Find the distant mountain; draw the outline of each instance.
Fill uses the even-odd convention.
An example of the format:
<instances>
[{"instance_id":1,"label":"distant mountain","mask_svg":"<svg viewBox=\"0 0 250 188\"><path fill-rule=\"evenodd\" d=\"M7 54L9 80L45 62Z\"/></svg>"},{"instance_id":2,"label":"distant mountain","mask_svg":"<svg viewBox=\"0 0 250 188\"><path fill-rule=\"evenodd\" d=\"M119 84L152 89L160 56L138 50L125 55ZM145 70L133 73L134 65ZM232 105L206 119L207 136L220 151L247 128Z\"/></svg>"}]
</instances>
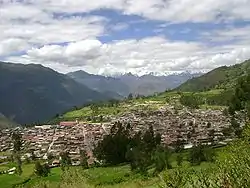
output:
<instances>
[{"instance_id":1,"label":"distant mountain","mask_svg":"<svg viewBox=\"0 0 250 188\"><path fill-rule=\"evenodd\" d=\"M130 73L117 77L119 78L126 84L129 86L130 90L131 93L143 95L151 95L157 92L163 92L167 90L168 89L172 89L177 87L188 80L194 77L200 76L202 74L200 73L194 73L194 74L187 72L183 72L185 73L166 75L168 76L155 76L151 74L140 76L136 76Z\"/></svg>"},{"instance_id":2,"label":"distant mountain","mask_svg":"<svg viewBox=\"0 0 250 188\"><path fill-rule=\"evenodd\" d=\"M245 61L245 62L231 66L223 66L215 69L199 77L191 79L186 82L177 88L177 90L184 91L201 91L213 89L228 89L233 88L237 81L239 77L243 76L245 74L250 71L250 60Z\"/></svg>"},{"instance_id":3,"label":"distant mountain","mask_svg":"<svg viewBox=\"0 0 250 188\"><path fill-rule=\"evenodd\" d=\"M14 122L8 119L2 114L0 112L0 129L8 128L15 127L18 125Z\"/></svg>"},{"instance_id":4,"label":"distant mountain","mask_svg":"<svg viewBox=\"0 0 250 188\"><path fill-rule=\"evenodd\" d=\"M38 122L43 122L59 113L61 113L75 106L79 106L92 101L103 100L108 99L109 97L96 91L94 91L87 87L74 81L74 80L67 76L59 73L49 68L43 67L42 65L32 64L27 65L7 63L0 62L0 111L7 117L12 117L14 121L23 124Z\"/></svg>"},{"instance_id":5,"label":"distant mountain","mask_svg":"<svg viewBox=\"0 0 250 188\"><path fill-rule=\"evenodd\" d=\"M90 74L84 71L80 71L82 70L74 72L73 72L66 74L69 76L79 83L83 84L92 89L105 94L113 97L114 98L118 98L118 99L128 95L130 91L128 86L121 81L120 79L111 77L107 77L99 75Z\"/></svg>"},{"instance_id":6,"label":"distant mountain","mask_svg":"<svg viewBox=\"0 0 250 188\"><path fill-rule=\"evenodd\" d=\"M157 92L162 92L168 89L172 89L180 85L189 79L201 75L201 73L196 73L194 74L186 72L185 73L175 74L164 76L156 76L152 74L145 75L141 76L134 75L130 73L115 76L115 77L90 74L84 71L75 71L77 72L72 72L67 75L72 78L78 82L91 88L103 93L108 93L112 96L116 98L120 96L126 97L129 93L136 94L145 95L149 95L153 94Z\"/></svg>"}]
</instances>

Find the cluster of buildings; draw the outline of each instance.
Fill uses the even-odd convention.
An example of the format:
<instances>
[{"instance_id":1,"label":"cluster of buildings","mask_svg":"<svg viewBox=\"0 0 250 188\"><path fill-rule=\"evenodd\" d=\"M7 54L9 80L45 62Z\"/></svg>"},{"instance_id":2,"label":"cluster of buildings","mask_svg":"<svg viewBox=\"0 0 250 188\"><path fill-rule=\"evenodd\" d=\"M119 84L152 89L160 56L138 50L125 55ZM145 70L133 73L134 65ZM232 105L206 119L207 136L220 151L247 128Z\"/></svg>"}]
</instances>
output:
<instances>
[{"instance_id":1,"label":"cluster of buildings","mask_svg":"<svg viewBox=\"0 0 250 188\"><path fill-rule=\"evenodd\" d=\"M169 145L175 143L179 140L185 145L189 146L198 143L203 143L210 144L211 142L224 143L231 140L231 136L225 136L223 133L223 129L231 127L231 122L230 117L224 115L222 110L207 110L199 109L189 110L186 108L178 110L171 106L167 106L154 111L136 111L125 114L113 120L114 121L128 122L132 124L135 131L144 130L152 124L155 131L161 133L162 137L162 143Z\"/></svg>"},{"instance_id":2,"label":"cluster of buildings","mask_svg":"<svg viewBox=\"0 0 250 188\"><path fill-rule=\"evenodd\" d=\"M116 117L112 117L110 122L106 123L87 123L75 121L76 122L62 122L58 125L46 125L27 128L5 129L0 131L0 152L8 151L12 149L11 133L14 131L19 131L22 135L24 141L24 146L25 156L31 156L31 153L37 157L37 158L48 159L49 155L53 156L58 160L61 152L68 151L70 157L75 165L79 165L81 150L85 150L89 157L90 162L93 161L93 156L92 151L94 147L103 136L109 133L110 128L115 122L119 121L125 123L130 123L134 131L145 131L151 124L155 131L162 134L162 144L170 145L180 140L184 143L185 147L187 148L198 142L205 143L218 142L225 142L231 138L224 135L222 130L230 126L230 118L226 116L219 110L201 110L203 109L191 110L185 109L177 110L170 106L166 106L156 110L135 110Z\"/></svg>"}]
</instances>

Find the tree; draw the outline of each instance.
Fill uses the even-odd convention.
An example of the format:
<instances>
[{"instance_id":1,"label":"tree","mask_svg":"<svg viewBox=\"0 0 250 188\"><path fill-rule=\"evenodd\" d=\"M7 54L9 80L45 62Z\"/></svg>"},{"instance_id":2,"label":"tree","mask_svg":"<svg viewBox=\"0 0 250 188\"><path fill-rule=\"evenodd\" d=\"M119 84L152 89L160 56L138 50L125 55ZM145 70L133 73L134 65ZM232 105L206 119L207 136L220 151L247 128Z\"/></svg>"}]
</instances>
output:
<instances>
[{"instance_id":1,"label":"tree","mask_svg":"<svg viewBox=\"0 0 250 188\"><path fill-rule=\"evenodd\" d=\"M240 137L242 132L242 127L241 129L240 125L237 120L233 117L231 119L231 125L233 129L236 136Z\"/></svg>"},{"instance_id":2,"label":"tree","mask_svg":"<svg viewBox=\"0 0 250 188\"><path fill-rule=\"evenodd\" d=\"M200 165L201 162L207 161L212 162L214 159L215 154L213 149L205 145L198 144L197 146L194 146L190 152L189 156L189 160L192 165Z\"/></svg>"},{"instance_id":3,"label":"tree","mask_svg":"<svg viewBox=\"0 0 250 188\"><path fill-rule=\"evenodd\" d=\"M34 151L30 151L31 155L31 160L34 161L36 160L36 155L35 157Z\"/></svg>"},{"instance_id":4,"label":"tree","mask_svg":"<svg viewBox=\"0 0 250 188\"><path fill-rule=\"evenodd\" d=\"M90 107L90 108L92 112L92 120L96 115L97 117L97 115L99 112L99 106L96 104L92 104Z\"/></svg>"},{"instance_id":5,"label":"tree","mask_svg":"<svg viewBox=\"0 0 250 188\"><path fill-rule=\"evenodd\" d=\"M178 154L176 160L178 166L181 166L183 161L183 157L182 154Z\"/></svg>"},{"instance_id":6,"label":"tree","mask_svg":"<svg viewBox=\"0 0 250 188\"><path fill-rule=\"evenodd\" d=\"M80 153L80 165L81 165L83 169L87 169L89 167L88 164L88 156L86 150L81 150Z\"/></svg>"},{"instance_id":7,"label":"tree","mask_svg":"<svg viewBox=\"0 0 250 188\"><path fill-rule=\"evenodd\" d=\"M13 132L12 135L13 146L13 150L16 152L20 152L22 148L22 139L20 134L16 132Z\"/></svg>"},{"instance_id":8,"label":"tree","mask_svg":"<svg viewBox=\"0 0 250 188\"><path fill-rule=\"evenodd\" d=\"M191 151L190 150L189 160L192 165L200 165L201 162L205 161L205 158L203 150L203 146L201 144L197 144L199 145L193 147Z\"/></svg>"},{"instance_id":9,"label":"tree","mask_svg":"<svg viewBox=\"0 0 250 188\"><path fill-rule=\"evenodd\" d=\"M127 159L128 159L130 163L131 169L132 170L136 171L144 175L147 174L147 171L150 166L154 164L155 166L155 173L159 172L167 166L168 164L166 161L166 155L165 151L161 150L160 149L161 140L161 136L158 132L155 136L154 131L152 126L150 126L143 134L140 132L136 133L132 138L129 145L129 149L127 153Z\"/></svg>"},{"instance_id":10,"label":"tree","mask_svg":"<svg viewBox=\"0 0 250 188\"><path fill-rule=\"evenodd\" d=\"M175 152L179 153L179 152L183 151L184 147L183 141L181 139L177 139L175 143L173 143L175 150Z\"/></svg>"},{"instance_id":11,"label":"tree","mask_svg":"<svg viewBox=\"0 0 250 188\"><path fill-rule=\"evenodd\" d=\"M126 155L127 150L130 142L130 133L131 129L127 126L122 125L122 124L123 123L117 122L111 127L110 134L105 136L104 137L101 141L99 141L97 145L94 149L94 154L97 159L107 164L112 165L121 164L119 163L127 162Z\"/></svg>"},{"instance_id":12,"label":"tree","mask_svg":"<svg viewBox=\"0 0 250 188\"><path fill-rule=\"evenodd\" d=\"M130 164L131 170L139 173L143 175L145 175L147 174L148 160L148 154L143 150L142 150L141 146L135 146L137 147L130 148L130 149L126 154L128 160L130 160Z\"/></svg>"},{"instance_id":13,"label":"tree","mask_svg":"<svg viewBox=\"0 0 250 188\"><path fill-rule=\"evenodd\" d=\"M211 131L210 129L208 133L209 139L209 141L213 144L214 144L215 132L214 128L213 130L212 128Z\"/></svg>"},{"instance_id":14,"label":"tree","mask_svg":"<svg viewBox=\"0 0 250 188\"><path fill-rule=\"evenodd\" d=\"M154 175L155 174L157 174L161 172L165 169L167 169L165 168L171 169L172 167L169 161L169 158L170 154L167 149L162 147L163 146L158 146L154 153L153 158L154 163L155 167Z\"/></svg>"},{"instance_id":15,"label":"tree","mask_svg":"<svg viewBox=\"0 0 250 188\"><path fill-rule=\"evenodd\" d=\"M233 115L234 115L236 111L243 111L245 114L246 120L250 118L250 74L246 75L248 76L244 76L239 79L235 88L234 94L232 98L228 109L230 114Z\"/></svg>"},{"instance_id":16,"label":"tree","mask_svg":"<svg viewBox=\"0 0 250 188\"><path fill-rule=\"evenodd\" d=\"M133 95L134 94L130 93L127 98L128 100L132 100L133 99Z\"/></svg>"},{"instance_id":17,"label":"tree","mask_svg":"<svg viewBox=\"0 0 250 188\"><path fill-rule=\"evenodd\" d=\"M148 127L150 128L146 130L143 136L143 141L144 147L146 152L150 153L152 151L156 148L156 142L154 134L153 126L152 125Z\"/></svg>"},{"instance_id":18,"label":"tree","mask_svg":"<svg viewBox=\"0 0 250 188\"><path fill-rule=\"evenodd\" d=\"M71 160L69 156L68 152L61 152L60 155L61 161L60 159L60 164L62 171L65 171L65 168L67 168L67 170L72 163L71 164Z\"/></svg>"},{"instance_id":19,"label":"tree","mask_svg":"<svg viewBox=\"0 0 250 188\"><path fill-rule=\"evenodd\" d=\"M13 150L13 155L17 165L17 172L20 176L22 173L22 163L21 158L20 154L21 156L22 144L23 144L22 139L20 134L16 132L13 132L12 134Z\"/></svg>"},{"instance_id":20,"label":"tree","mask_svg":"<svg viewBox=\"0 0 250 188\"><path fill-rule=\"evenodd\" d=\"M52 164L52 162L55 158L55 155L54 157L52 153L48 153L47 155L47 159L49 164Z\"/></svg>"},{"instance_id":21,"label":"tree","mask_svg":"<svg viewBox=\"0 0 250 188\"><path fill-rule=\"evenodd\" d=\"M188 107L195 109L199 108L199 105L202 103L200 98L196 96L195 95L195 94L188 95L182 94L181 93L180 102L181 104Z\"/></svg>"},{"instance_id":22,"label":"tree","mask_svg":"<svg viewBox=\"0 0 250 188\"><path fill-rule=\"evenodd\" d=\"M36 161L35 166L34 172L37 176L46 177L49 175L50 171L49 165L45 163L45 164L42 165L39 161Z\"/></svg>"}]
</instances>

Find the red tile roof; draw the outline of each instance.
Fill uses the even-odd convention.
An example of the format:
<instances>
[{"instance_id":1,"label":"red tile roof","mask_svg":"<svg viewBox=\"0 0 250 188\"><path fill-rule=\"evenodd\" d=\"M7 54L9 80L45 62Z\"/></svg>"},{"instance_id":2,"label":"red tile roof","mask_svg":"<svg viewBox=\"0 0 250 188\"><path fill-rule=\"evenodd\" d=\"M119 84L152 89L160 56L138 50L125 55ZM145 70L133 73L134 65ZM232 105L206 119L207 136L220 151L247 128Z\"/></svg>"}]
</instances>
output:
<instances>
[{"instance_id":1,"label":"red tile roof","mask_svg":"<svg viewBox=\"0 0 250 188\"><path fill-rule=\"evenodd\" d=\"M74 126L78 124L75 122L60 122L60 126Z\"/></svg>"}]
</instances>

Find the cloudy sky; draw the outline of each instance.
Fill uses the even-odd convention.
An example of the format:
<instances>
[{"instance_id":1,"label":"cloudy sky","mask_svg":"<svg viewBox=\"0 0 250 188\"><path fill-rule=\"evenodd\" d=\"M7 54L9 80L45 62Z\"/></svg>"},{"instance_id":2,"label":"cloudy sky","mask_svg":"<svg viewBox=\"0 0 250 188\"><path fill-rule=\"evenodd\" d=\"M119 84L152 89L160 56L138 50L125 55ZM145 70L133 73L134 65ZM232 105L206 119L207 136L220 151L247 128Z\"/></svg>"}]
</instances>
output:
<instances>
[{"instance_id":1,"label":"cloudy sky","mask_svg":"<svg viewBox=\"0 0 250 188\"><path fill-rule=\"evenodd\" d=\"M163 73L187 71L207 71L219 66L235 64L250 58L250 0L129 0L0 0L0 60L17 63L39 63L64 73L80 69L93 73L106 74L129 72L140 74L145 74L150 72Z\"/></svg>"}]
</instances>

